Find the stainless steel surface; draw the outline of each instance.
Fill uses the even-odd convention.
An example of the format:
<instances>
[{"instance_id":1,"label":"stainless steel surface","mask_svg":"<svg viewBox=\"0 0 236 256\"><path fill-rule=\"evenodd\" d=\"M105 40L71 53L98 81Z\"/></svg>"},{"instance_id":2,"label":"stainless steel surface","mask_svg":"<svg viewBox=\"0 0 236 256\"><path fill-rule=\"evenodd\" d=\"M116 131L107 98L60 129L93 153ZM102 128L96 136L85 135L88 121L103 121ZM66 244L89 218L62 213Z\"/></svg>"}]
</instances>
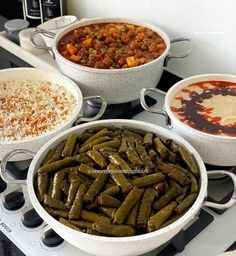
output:
<instances>
[{"instance_id":1,"label":"stainless steel surface","mask_svg":"<svg viewBox=\"0 0 236 256\"><path fill-rule=\"evenodd\" d=\"M208 173L208 177L212 177L220 175L226 175L230 177L232 179L233 183L234 186L232 195L230 199L227 203L221 204L205 201L203 205L203 206L208 207L215 209L219 209L222 210L230 208L236 201L236 175L233 173L229 171L219 170L215 170L217 171L209 171Z\"/></svg>"},{"instance_id":2,"label":"stainless steel surface","mask_svg":"<svg viewBox=\"0 0 236 256\"><path fill-rule=\"evenodd\" d=\"M166 111L162 108L162 109L151 107L148 106L145 100L145 95L149 92L154 92L163 96L167 95L166 94L166 93L156 88L142 88L140 94L140 102L143 108L147 111L151 113L160 114L164 116L166 120L166 125L169 127L171 127L171 120L168 115Z\"/></svg>"},{"instance_id":3,"label":"stainless steel surface","mask_svg":"<svg viewBox=\"0 0 236 256\"><path fill-rule=\"evenodd\" d=\"M187 42L189 45L189 49L186 53L182 54L177 54L179 53L175 54L172 50L172 48L170 52L166 57L164 63L164 67L166 67L170 59L179 58L184 58L190 55L192 51L193 45L192 40L191 40L188 38L177 38L175 39L174 39L170 41L171 45L172 45L176 43L183 42Z\"/></svg>"},{"instance_id":4,"label":"stainless steel surface","mask_svg":"<svg viewBox=\"0 0 236 256\"><path fill-rule=\"evenodd\" d=\"M42 30L40 29L35 30L37 31L32 32L30 36L30 40L33 46L38 49L41 49L50 51L54 58L54 53L52 49L52 47L37 44L36 39L35 41L36 35L41 34L46 34L44 35L49 36L50 34L50 38L53 38L55 35L55 33L47 31Z\"/></svg>"},{"instance_id":5,"label":"stainless steel surface","mask_svg":"<svg viewBox=\"0 0 236 256\"><path fill-rule=\"evenodd\" d=\"M89 122L97 120L101 118L105 111L107 106L107 102L105 98L100 96L88 96L83 98L83 101L98 101L100 103L100 107L99 111L95 116L91 117L83 117L83 115L79 116L77 120L75 121L75 125L77 125L81 122Z\"/></svg>"}]
</instances>

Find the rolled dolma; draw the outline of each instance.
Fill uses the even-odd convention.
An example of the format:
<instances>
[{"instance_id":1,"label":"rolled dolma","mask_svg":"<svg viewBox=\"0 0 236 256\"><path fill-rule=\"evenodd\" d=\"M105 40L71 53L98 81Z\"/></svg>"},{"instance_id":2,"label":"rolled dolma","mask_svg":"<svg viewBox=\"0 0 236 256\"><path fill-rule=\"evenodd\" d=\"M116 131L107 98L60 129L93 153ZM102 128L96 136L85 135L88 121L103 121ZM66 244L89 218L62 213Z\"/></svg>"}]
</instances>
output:
<instances>
[{"instance_id":1,"label":"rolled dolma","mask_svg":"<svg viewBox=\"0 0 236 256\"><path fill-rule=\"evenodd\" d=\"M83 200L85 193L87 189L85 185L84 184L80 184L80 185L77 192L73 203L70 209L69 214L69 219L79 219L80 217L81 212L83 208Z\"/></svg>"},{"instance_id":2,"label":"rolled dolma","mask_svg":"<svg viewBox=\"0 0 236 256\"><path fill-rule=\"evenodd\" d=\"M149 219L151 212L152 203L155 197L156 192L155 191L153 188L148 188L144 191L139 208L137 220L137 226L142 228L146 227L148 219Z\"/></svg>"},{"instance_id":3,"label":"rolled dolma","mask_svg":"<svg viewBox=\"0 0 236 256\"><path fill-rule=\"evenodd\" d=\"M199 170L197 166L196 162L194 158L191 154L191 153L187 151L184 147L179 147L179 152L183 160L189 169L193 174L194 176L199 177Z\"/></svg>"},{"instance_id":4,"label":"rolled dolma","mask_svg":"<svg viewBox=\"0 0 236 256\"><path fill-rule=\"evenodd\" d=\"M178 204L174 201L164 207L155 214L149 218L148 223L148 230L151 231L159 229L160 226L166 221L167 221L170 216L171 216L175 209L177 205Z\"/></svg>"},{"instance_id":5,"label":"rolled dolma","mask_svg":"<svg viewBox=\"0 0 236 256\"><path fill-rule=\"evenodd\" d=\"M181 214L183 212L192 205L197 198L198 194L199 193L194 193L190 194L186 197L179 203L175 210L177 214Z\"/></svg>"},{"instance_id":6,"label":"rolled dolma","mask_svg":"<svg viewBox=\"0 0 236 256\"><path fill-rule=\"evenodd\" d=\"M74 150L77 140L77 135L75 134L70 134L67 139L63 150L62 152L62 156L65 158L66 157L71 157L73 154Z\"/></svg>"},{"instance_id":7,"label":"rolled dolma","mask_svg":"<svg viewBox=\"0 0 236 256\"><path fill-rule=\"evenodd\" d=\"M113 222L117 224L123 224L125 221L129 213L133 207L140 198L142 195L144 191L144 189L140 189L136 187L134 187L128 194L122 203L115 213L113 218Z\"/></svg>"},{"instance_id":8,"label":"rolled dolma","mask_svg":"<svg viewBox=\"0 0 236 256\"><path fill-rule=\"evenodd\" d=\"M116 184L120 187L123 193L126 193L131 190L133 186L123 173L121 172L120 171L118 166L114 164L109 164L107 168L108 169L110 173L112 178Z\"/></svg>"},{"instance_id":9,"label":"rolled dolma","mask_svg":"<svg viewBox=\"0 0 236 256\"><path fill-rule=\"evenodd\" d=\"M131 236L135 235L135 231L131 226L125 225L119 225L111 224L103 222L96 221L93 225L93 230L97 231L105 235L119 237Z\"/></svg>"},{"instance_id":10,"label":"rolled dolma","mask_svg":"<svg viewBox=\"0 0 236 256\"><path fill-rule=\"evenodd\" d=\"M84 197L84 201L87 203L89 203L93 202L95 197L101 192L101 190L105 183L109 175L108 173L100 173L98 177L96 178L87 191Z\"/></svg>"},{"instance_id":11,"label":"rolled dolma","mask_svg":"<svg viewBox=\"0 0 236 256\"><path fill-rule=\"evenodd\" d=\"M164 175L160 172L158 173L156 173L148 175L132 180L132 184L135 186L140 187L144 187L152 185L160 182L164 180L165 179L165 175Z\"/></svg>"}]
</instances>

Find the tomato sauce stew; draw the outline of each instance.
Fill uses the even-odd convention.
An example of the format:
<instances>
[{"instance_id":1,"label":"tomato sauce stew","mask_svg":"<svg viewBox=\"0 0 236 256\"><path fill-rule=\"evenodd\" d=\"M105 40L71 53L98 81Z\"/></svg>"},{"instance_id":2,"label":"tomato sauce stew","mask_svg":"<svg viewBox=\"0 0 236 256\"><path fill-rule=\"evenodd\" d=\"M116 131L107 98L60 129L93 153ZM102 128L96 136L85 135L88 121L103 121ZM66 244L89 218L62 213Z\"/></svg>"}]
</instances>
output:
<instances>
[{"instance_id":1,"label":"tomato sauce stew","mask_svg":"<svg viewBox=\"0 0 236 256\"><path fill-rule=\"evenodd\" d=\"M73 62L84 66L101 69L118 69L138 66L149 62L159 57L166 49L166 45L162 37L155 32L148 28L131 24L123 23L101 23L99 24L93 24L77 28L64 35L60 40L58 44L58 49L60 54L67 59Z\"/></svg>"}]
</instances>

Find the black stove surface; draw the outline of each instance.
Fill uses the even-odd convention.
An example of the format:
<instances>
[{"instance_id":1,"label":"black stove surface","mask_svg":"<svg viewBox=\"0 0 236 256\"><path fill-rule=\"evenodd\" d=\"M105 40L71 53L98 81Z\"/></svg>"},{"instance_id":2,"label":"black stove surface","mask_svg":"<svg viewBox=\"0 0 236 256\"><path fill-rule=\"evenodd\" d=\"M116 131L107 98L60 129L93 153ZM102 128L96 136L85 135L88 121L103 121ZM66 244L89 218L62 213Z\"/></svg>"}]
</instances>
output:
<instances>
[{"instance_id":1,"label":"black stove surface","mask_svg":"<svg viewBox=\"0 0 236 256\"><path fill-rule=\"evenodd\" d=\"M132 119L132 117L143 111L143 109L140 103L139 99L134 101L121 104L118 104L108 105L101 119ZM86 102L83 107L83 112L84 116L89 117L95 116L98 113L100 106L99 104L91 102ZM148 106L151 106L155 104L156 100L151 97L147 95L146 96L146 101Z\"/></svg>"},{"instance_id":2,"label":"black stove surface","mask_svg":"<svg viewBox=\"0 0 236 256\"><path fill-rule=\"evenodd\" d=\"M226 252L236 250L236 240L226 251Z\"/></svg>"}]
</instances>

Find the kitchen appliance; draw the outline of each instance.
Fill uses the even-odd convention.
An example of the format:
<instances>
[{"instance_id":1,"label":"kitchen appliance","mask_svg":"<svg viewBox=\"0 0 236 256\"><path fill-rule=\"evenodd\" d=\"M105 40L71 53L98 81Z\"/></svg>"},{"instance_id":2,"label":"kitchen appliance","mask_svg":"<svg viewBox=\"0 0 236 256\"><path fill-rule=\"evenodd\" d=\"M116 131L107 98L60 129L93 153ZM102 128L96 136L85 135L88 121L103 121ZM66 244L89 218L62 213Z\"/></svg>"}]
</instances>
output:
<instances>
[{"instance_id":1,"label":"kitchen appliance","mask_svg":"<svg viewBox=\"0 0 236 256\"><path fill-rule=\"evenodd\" d=\"M42 222L31 208L28 195L25 187L9 186L1 193L0 204L0 225L1 243L2 255L11 255L9 248L13 248L14 255L19 255L34 256L38 255L53 256L73 255L89 256L78 250L58 237L46 224ZM144 256L166 256L175 255L178 251L180 256L192 256L205 255L214 256L229 249L231 250L235 249L236 233L235 235L236 224L234 220L236 212L236 206L234 206L223 213L217 213L208 208L204 208L200 215L199 219L193 220L192 224L185 227L186 231L181 231L169 246L155 250ZM9 58L13 66L19 65L23 66L27 66L31 65L37 67L58 72L56 65L53 61L49 53L44 55L37 56L22 49L8 40L0 33L0 43L3 48L0 48L1 55ZM231 196L232 192L232 183L226 178L210 180L208 193L211 200L218 201L223 201ZM122 111L127 118L151 122L165 127L165 119L161 117L154 117L153 114L142 111L138 102L133 102L128 110ZM172 84L181 79L167 72L164 72L158 87L166 92ZM21 162L14 165L24 171L14 171L14 176L25 178L26 172L27 162ZM157 102L151 100L150 104L156 103L155 107L162 107L164 101L164 97L160 97ZM9 202L11 207L16 208L21 207L14 211L9 210L9 204L3 204L4 200ZM127 115L130 109L134 110L135 116ZM217 167L207 165L207 169L217 169ZM123 117L119 111L120 107L116 117ZM1 192L4 188L4 182L0 186ZM15 166L8 166L10 171ZM17 201L18 207L14 206ZM188 242L186 247L184 241ZM12 204L12 199L16 202ZM29 219L34 221L29 223ZM16 245L17 249L12 244ZM24 193L24 200L22 196Z\"/></svg>"},{"instance_id":2,"label":"kitchen appliance","mask_svg":"<svg viewBox=\"0 0 236 256\"><path fill-rule=\"evenodd\" d=\"M40 7L41 21L42 23L51 19L56 18L54 17L59 17L65 14L66 12L66 1L62 0L40 0L39 3Z\"/></svg>"},{"instance_id":3,"label":"kitchen appliance","mask_svg":"<svg viewBox=\"0 0 236 256\"><path fill-rule=\"evenodd\" d=\"M22 3L24 19L28 21L31 24L29 25L34 27L40 24L41 23L41 19L40 8L39 0L23 0Z\"/></svg>"}]
</instances>

